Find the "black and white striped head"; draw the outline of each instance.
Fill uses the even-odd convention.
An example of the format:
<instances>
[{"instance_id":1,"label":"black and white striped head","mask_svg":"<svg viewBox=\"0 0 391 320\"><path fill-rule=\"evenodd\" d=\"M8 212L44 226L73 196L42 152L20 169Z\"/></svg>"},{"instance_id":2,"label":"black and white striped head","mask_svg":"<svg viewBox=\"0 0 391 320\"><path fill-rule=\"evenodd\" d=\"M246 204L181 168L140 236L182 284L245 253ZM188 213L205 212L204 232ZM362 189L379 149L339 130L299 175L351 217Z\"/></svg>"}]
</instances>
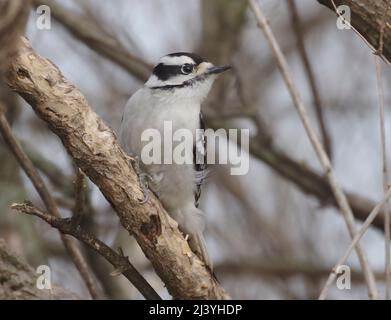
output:
<instances>
[{"instance_id":1,"label":"black and white striped head","mask_svg":"<svg viewBox=\"0 0 391 320\"><path fill-rule=\"evenodd\" d=\"M217 75L231 68L228 66L218 67L209 62L198 55L193 53L179 52L169 54L160 58L157 64L154 68L152 74L146 83L146 86L154 90L166 90L175 91L176 94L182 94L186 96L199 95L203 96L207 95Z\"/></svg>"}]
</instances>

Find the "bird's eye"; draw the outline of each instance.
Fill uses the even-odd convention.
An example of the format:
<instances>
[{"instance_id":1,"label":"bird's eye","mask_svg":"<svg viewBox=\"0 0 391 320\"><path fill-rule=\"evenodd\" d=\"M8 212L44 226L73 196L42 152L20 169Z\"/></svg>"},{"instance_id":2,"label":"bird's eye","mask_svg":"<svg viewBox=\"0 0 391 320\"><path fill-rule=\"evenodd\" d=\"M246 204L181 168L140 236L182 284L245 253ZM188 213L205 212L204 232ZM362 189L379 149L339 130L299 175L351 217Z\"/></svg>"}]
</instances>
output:
<instances>
[{"instance_id":1,"label":"bird's eye","mask_svg":"<svg viewBox=\"0 0 391 320\"><path fill-rule=\"evenodd\" d=\"M189 64L184 64L183 66L182 64L181 71L184 74L190 74L193 70L193 65Z\"/></svg>"}]
</instances>

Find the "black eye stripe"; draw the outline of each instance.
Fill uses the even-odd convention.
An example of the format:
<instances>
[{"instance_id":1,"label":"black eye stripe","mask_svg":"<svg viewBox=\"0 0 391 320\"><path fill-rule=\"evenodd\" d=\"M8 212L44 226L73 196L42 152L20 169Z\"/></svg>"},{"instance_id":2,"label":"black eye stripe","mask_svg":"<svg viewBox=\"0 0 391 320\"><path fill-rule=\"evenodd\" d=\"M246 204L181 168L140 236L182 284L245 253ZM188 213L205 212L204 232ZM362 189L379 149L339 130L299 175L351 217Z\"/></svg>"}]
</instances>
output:
<instances>
[{"instance_id":1,"label":"black eye stripe","mask_svg":"<svg viewBox=\"0 0 391 320\"><path fill-rule=\"evenodd\" d=\"M157 76L159 79L164 81L175 75L181 74L181 66L173 65L165 65L161 63L160 63L154 68L153 73L153 74Z\"/></svg>"},{"instance_id":2,"label":"black eye stripe","mask_svg":"<svg viewBox=\"0 0 391 320\"><path fill-rule=\"evenodd\" d=\"M166 65L162 63L159 63L153 70L153 74L159 79L163 81L164 81L174 76L183 74L182 69L183 65ZM189 64L191 65L189 66L195 66L193 65Z\"/></svg>"}]
</instances>

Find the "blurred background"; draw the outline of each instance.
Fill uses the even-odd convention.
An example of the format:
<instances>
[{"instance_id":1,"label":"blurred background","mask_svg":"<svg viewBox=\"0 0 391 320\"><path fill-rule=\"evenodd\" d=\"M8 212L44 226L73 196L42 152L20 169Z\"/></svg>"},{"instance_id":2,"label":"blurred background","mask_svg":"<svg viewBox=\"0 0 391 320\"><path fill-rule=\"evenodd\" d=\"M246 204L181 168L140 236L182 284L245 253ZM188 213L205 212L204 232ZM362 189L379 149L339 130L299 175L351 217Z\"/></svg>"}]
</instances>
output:
<instances>
[{"instance_id":1,"label":"blurred background","mask_svg":"<svg viewBox=\"0 0 391 320\"><path fill-rule=\"evenodd\" d=\"M33 9L28 22L27 35L36 51L56 64L65 76L80 89L96 112L117 132L126 100L142 85L158 58L168 53L180 51L196 52L216 64L231 64L234 70L218 80L203 107L209 127L250 128L250 172L243 176L230 176L229 165L214 165L202 192L201 205L207 216L207 241L221 285L236 299L313 299L317 297L332 267L343 254L351 241L341 214L334 204L315 154L304 131L271 53L246 1L228 0L124 0L106 1L90 0L76 1L45 1L52 9L51 30L39 30L35 24L39 15ZM328 150L338 178L345 190L360 200L379 202L383 197L377 87L374 56L361 39L350 30L338 30L335 13L315 1L295 0L297 17L290 1L260 0L261 4L286 57L314 125ZM38 195L5 146L0 143L0 236L12 251L22 256L34 267L44 264L51 266L53 282L83 298L89 298L88 291L65 251L57 232L34 217L12 214L9 204L27 199L40 206ZM51 188L64 215L69 215L74 202L73 187L76 170L60 141L20 98L15 97L1 84L2 95L8 98L9 116L15 133ZM113 248L121 247L138 269L165 299L170 296L135 242L121 227L115 213L96 187L89 182L87 228ZM82 248L107 298L143 299L125 278L109 276L113 268L93 252ZM384 293L384 235L381 220L377 220L361 241L375 272L382 297ZM354 252L348 260L352 273L351 290L330 289L329 298L340 299L367 298L367 291L357 258ZM391 69L383 64L383 80L385 95L387 139L390 133ZM106 40L112 48L107 54L100 54L99 46L87 32ZM365 215L373 206L357 202L355 211ZM304 42L311 69L306 68L301 49ZM316 89L309 81L308 72L313 74Z\"/></svg>"}]
</instances>

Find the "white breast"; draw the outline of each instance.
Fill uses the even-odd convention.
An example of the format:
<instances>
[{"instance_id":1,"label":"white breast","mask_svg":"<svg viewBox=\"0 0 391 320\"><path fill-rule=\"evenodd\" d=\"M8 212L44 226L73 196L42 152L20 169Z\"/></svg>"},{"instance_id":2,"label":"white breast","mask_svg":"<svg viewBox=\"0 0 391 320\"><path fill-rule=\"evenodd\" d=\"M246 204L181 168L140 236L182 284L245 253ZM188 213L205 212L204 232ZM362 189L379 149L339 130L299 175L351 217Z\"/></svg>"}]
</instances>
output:
<instances>
[{"instance_id":1,"label":"white breast","mask_svg":"<svg viewBox=\"0 0 391 320\"><path fill-rule=\"evenodd\" d=\"M127 153L139 154L141 145L141 134L146 129L152 128L158 130L163 138L164 130L164 121L172 121L173 132L179 129L185 128L191 131L195 137L195 132L199 125L200 104L196 102L192 103L192 99L176 99L175 95L168 91L160 90L151 94L152 90L144 87L136 92L130 99L125 107L120 136L121 143Z\"/></svg>"},{"instance_id":2,"label":"white breast","mask_svg":"<svg viewBox=\"0 0 391 320\"><path fill-rule=\"evenodd\" d=\"M140 159L142 150L146 143L141 143L141 135L143 130L151 128L158 130L161 134L162 140L164 136L164 121L172 121L173 128L173 132L179 129L187 129L191 131L195 140L195 131L199 128L200 122L199 114L200 110L200 103L191 103L191 99L175 99L174 94L162 90L154 95L150 94L151 89L143 88L134 94L128 102L125 108L121 129L120 137L122 146L126 152L132 155L138 155ZM165 208L173 213L171 209L186 206L194 203L195 182L196 178L194 167L192 164L188 165L166 164L156 165L154 164L146 166L140 163L141 168L156 178L151 187L159 196ZM192 153L194 140L187 145L188 150ZM177 145L174 141L173 148ZM161 152L164 154L164 147Z\"/></svg>"}]
</instances>

